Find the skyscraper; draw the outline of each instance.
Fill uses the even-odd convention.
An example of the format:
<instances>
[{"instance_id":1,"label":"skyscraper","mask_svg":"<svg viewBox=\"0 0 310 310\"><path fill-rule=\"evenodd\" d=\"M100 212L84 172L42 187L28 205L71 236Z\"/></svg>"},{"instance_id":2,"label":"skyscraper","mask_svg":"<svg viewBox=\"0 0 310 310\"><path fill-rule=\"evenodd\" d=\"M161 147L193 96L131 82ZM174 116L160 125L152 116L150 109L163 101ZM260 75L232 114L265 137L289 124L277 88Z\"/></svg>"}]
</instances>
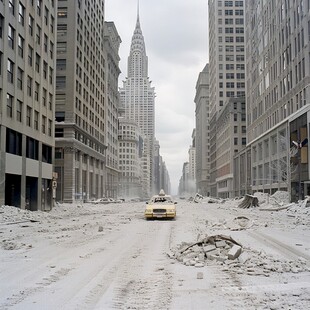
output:
<instances>
[{"instance_id":1,"label":"skyscraper","mask_svg":"<svg viewBox=\"0 0 310 310\"><path fill-rule=\"evenodd\" d=\"M56 199L65 202L70 202L81 199L85 200L107 196L116 196L116 189L118 185L118 172L117 109L118 101L117 84L119 72L118 64L119 60L118 53L120 39L113 23L104 23L104 0L96 1L61 1L58 5L57 36L57 65L56 88L56 116L55 137L56 141L55 154L55 169L58 174Z\"/></svg>"},{"instance_id":2,"label":"skyscraper","mask_svg":"<svg viewBox=\"0 0 310 310\"><path fill-rule=\"evenodd\" d=\"M31 1L24 0L16 1L0 1L0 153L0 205L9 205L32 210L50 210L52 203L52 186L54 147L55 78L56 14L57 2L45 0Z\"/></svg>"},{"instance_id":3,"label":"skyscraper","mask_svg":"<svg viewBox=\"0 0 310 310\"><path fill-rule=\"evenodd\" d=\"M148 196L152 193L154 184L154 167L153 163L155 135L155 91L151 84L148 75L148 58L146 54L145 43L140 24L139 15L138 11L136 25L132 39L128 64L127 76L120 91L120 99L125 111L125 117L135 121L139 126L144 137L144 146L142 162L143 174L144 195Z\"/></svg>"},{"instance_id":4,"label":"skyscraper","mask_svg":"<svg viewBox=\"0 0 310 310\"><path fill-rule=\"evenodd\" d=\"M235 153L245 146L246 142L242 137L241 126L234 131L230 131L229 127L234 128L240 123L245 121L245 102L241 104L240 99L245 97L245 46L244 23L244 0L236 1L231 1L209 0L209 46L210 62L209 66L210 76L210 192L212 196L218 196L225 198L232 196L232 191L233 169L232 160ZM242 105L241 111L238 111L238 105ZM234 106L230 111L228 105ZM227 117L228 121L222 122ZM233 99L238 97L238 101ZM224 136L228 138L224 140Z\"/></svg>"}]
</instances>

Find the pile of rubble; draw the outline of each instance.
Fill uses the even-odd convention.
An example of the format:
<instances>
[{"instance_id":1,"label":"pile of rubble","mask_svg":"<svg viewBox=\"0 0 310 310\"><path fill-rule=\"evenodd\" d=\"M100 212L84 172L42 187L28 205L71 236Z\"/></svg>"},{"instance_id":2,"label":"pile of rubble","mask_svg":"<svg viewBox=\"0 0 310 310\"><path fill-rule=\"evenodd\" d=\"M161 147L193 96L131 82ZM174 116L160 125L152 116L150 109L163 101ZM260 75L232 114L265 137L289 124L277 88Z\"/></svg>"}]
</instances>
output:
<instances>
[{"instance_id":1,"label":"pile of rubble","mask_svg":"<svg viewBox=\"0 0 310 310\"><path fill-rule=\"evenodd\" d=\"M190 243L182 242L171 257L176 259L180 262L187 266L204 267L207 260L213 260L221 262L224 262L228 260L235 260L242 252L242 246L237 242L229 236L221 235L216 235L212 236L206 236L201 240L195 243Z\"/></svg>"},{"instance_id":2,"label":"pile of rubble","mask_svg":"<svg viewBox=\"0 0 310 310\"><path fill-rule=\"evenodd\" d=\"M256 276L262 276L269 277L272 272L283 273L289 272L296 273L310 271L307 260L301 257L295 260L288 260L276 258L271 255L267 255L264 251L260 251L244 247L229 236L221 235L212 235L204 238L200 241L193 243L182 242L173 253L168 255L172 259L174 259L187 266L202 267L211 264L217 264L221 266L223 271Z\"/></svg>"}]
</instances>

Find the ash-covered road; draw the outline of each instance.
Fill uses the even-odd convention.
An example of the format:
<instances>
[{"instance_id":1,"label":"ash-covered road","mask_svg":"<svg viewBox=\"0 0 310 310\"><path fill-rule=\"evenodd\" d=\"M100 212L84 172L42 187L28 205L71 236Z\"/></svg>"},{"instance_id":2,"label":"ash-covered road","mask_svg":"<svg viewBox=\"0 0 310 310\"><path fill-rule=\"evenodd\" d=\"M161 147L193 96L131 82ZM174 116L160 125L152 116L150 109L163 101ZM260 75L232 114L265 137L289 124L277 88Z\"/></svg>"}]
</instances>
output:
<instances>
[{"instance_id":1,"label":"ash-covered road","mask_svg":"<svg viewBox=\"0 0 310 310\"><path fill-rule=\"evenodd\" d=\"M0 309L7 309L185 309L306 309L310 303L310 228L308 215L299 212L277 211L261 211L257 208L245 210L238 208L235 200L221 204L196 203L180 200L177 206L177 217L175 221L145 221L143 217L144 203L131 203L100 205L85 204L79 205L59 205L49 213L24 211L11 207L0 207L1 264L0 269ZM189 263L186 252L181 254L182 246L191 245L211 235L228 235L242 245L243 252L239 258L234 260L212 259L190 253L193 264Z\"/></svg>"}]
</instances>

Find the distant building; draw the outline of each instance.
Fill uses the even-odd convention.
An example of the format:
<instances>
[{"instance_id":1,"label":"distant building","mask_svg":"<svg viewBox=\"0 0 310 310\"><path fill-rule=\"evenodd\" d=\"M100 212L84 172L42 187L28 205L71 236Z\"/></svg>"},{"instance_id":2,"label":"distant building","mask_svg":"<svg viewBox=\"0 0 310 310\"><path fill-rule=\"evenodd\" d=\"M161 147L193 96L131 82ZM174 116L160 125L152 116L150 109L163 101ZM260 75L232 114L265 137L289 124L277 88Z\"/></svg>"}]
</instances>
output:
<instances>
[{"instance_id":1,"label":"distant building","mask_svg":"<svg viewBox=\"0 0 310 310\"><path fill-rule=\"evenodd\" d=\"M119 118L119 132L118 136L119 146L119 158L120 180L118 191L118 196L124 198L143 197L143 174L142 167L143 143L143 138L141 134L139 126L132 120L130 120L123 118Z\"/></svg>"},{"instance_id":2,"label":"distant building","mask_svg":"<svg viewBox=\"0 0 310 310\"><path fill-rule=\"evenodd\" d=\"M9 205L31 210L50 210L52 206L53 189L55 185L53 181L54 143L55 88L56 38L56 15L57 1L29 1L25 0L11 1L0 1L0 124L0 178L1 182L0 191L0 205Z\"/></svg>"},{"instance_id":3,"label":"distant building","mask_svg":"<svg viewBox=\"0 0 310 310\"><path fill-rule=\"evenodd\" d=\"M140 24L139 15L138 14L135 28L131 43L130 54L128 58L128 68L126 80L123 82L123 86L120 90L120 95L121 103L125 111L125 118L133 120L138 124L144 137L144 145L142 161L142 166L144 175L143 180L144 191L146 196L150 196L154 191L154 161L155 129L155 91L151 84L148 75L148 58L146 54L145 43Z\"/></svg>"},{"instance_id":4,"label":"distant building","mask_svg":"<svg viewBox=\"0 0 310 310\"><path fill-rule=\"evenodd\" d=\"M195 140L196 156L196 172L195 170L197 192L204 196L208 196L210 193L210 129L209 106L210 105L209 98L209 65L207 64L199 75L196 85L195 106L196 134Z\"/></svg>"},{"instance_id":5,"label":"distant building","mask_svg":"<svg viewBox=\"0 0 310 310\"><path fill-rule=\"evenodd\" d=\"M196 193L196 152L195 141L196 135L195 137L196 132L195 128L192 133L192 144L189 149L188 153L189 159L188 163L189 163L188 183L188 191L191 193Z\"/></svg>"}]
</instances>

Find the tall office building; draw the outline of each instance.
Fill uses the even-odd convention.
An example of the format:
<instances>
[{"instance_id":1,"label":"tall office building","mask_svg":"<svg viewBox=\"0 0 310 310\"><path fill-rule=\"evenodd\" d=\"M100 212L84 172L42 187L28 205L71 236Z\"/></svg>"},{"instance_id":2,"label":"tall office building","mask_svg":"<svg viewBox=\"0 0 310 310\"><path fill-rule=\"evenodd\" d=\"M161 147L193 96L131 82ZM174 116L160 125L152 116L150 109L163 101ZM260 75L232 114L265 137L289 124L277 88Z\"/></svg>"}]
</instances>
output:
<instances>
[{"instance_id":1,"label":"tall office building","mask_svg":"<svg viewBox=\"0 0 310 310\"><path fill-rule=\"evenodd\" d=\"M120 97L122 105L125 110L125 117L134 120L141 129L141 131L144 136L144 146L142 162L143 170L144 176L143 174L144 195L149 196L153 192L154 182L154 166L153 161L154 155L155 133L155 91L151 84L148 75L148 59L146 52L144 39L140 25L139 16L138 12L136 25L132 39L129 58L128 56L128 67L127 76L120 91Z\"/></svg>"},{"instance_id":2,"label":"tall office building","mask_svg":"<svg viewBox=\"0 0 310 310\"><path fill-rule=\"evenodd\" d=\"M22 0L18 1L8 0L0 0L0 7L0 134L0 205L9 205L32 210L49 210L52 206L54 142L54 120L55 80L54 75L55 71L56 5L56 1L41 0L35 1Z\"/></svg>"},{"instance_id":3,"label":"tall office building","mask_svg":"<svg viewBox=\"0 0 310 310\"><path fill-rule=\"evenodd\" d=\"M197 192L202 195L205 196L209 195L210 191L210 131L209 106L210 105L209 98L209 66L207 63L203 70L199 74L198 79L196 84L195 107L196 133L195 143L196 149L196 184Z\"/></svg>"},{"instance_id":4,"label":"tall office building","mask_svg":"<svg viewBox=\"0 0 310 310\"><path fill-rule=\"evenodd\" d=\"M210 62L209 66L210 78L210 192L212 196L230 197L233 192L233 157L234 153L240 150L239 146L245 147L245 141L239 136L239 132L230 132L232 135L229 140L217 139L218 133L226 131L231 125L229 121L225 123L219 122L220 112L226 105L230 105L233 98L245 98L245 47L244 24L244 1L230 0L221 1L219 0L209 0L209 58ZM231 111L237 115L231 120L236 123L245 121L245 108L243 112ZM231 141L233 141L233 148L231 148Z\"/></svg>"},{"instance_id":5,"label":"tall office building","mask_svg":"<svg viewBox=\"0 0 310 310\"><path fill-rule=\"evenodd\" d=\"M309 138L309 127L310 117L309 113L310 83L310 55L309 51L310 39L310 1L297 0L293 1L254 0L245 2L247 22L246 24L247 54L247 118L248 146L251 152L251 185L253 190L272 193L280 189L286 190L291 188L292 199L297 200L310 193L310 177L308 143L303 144L297 151L292 153L292 141L299 142Z\"/></svg>"},{"instance_id":6,"label":"tall office building","mask_svg":"<svg viewBox=\"0 0 310 310\"><path fill-rule=\"evenodd\" d=\"M57 200L67 202L78 200L87 200L107 196L115 196L118 184L116 176L118 167L117 154L118 143L117 138L117 80L120 71L118 67L119 58L118 51L120 40L113 23L104 23L104 0L95 1L58 1L57 40L56 117L55 137L56 141L55 156L55 170L58 174L57 185Z\"/></svg>"}]
</instances>

